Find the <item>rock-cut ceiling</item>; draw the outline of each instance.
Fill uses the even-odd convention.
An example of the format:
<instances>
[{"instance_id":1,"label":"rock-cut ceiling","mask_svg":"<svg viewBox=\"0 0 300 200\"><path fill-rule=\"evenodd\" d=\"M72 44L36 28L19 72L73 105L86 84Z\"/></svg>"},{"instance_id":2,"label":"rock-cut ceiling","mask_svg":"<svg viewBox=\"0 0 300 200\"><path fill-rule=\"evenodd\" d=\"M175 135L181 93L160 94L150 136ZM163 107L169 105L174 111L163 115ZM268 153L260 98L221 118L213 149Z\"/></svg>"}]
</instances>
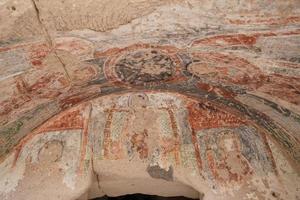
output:
<instances>
[{"instance_id":1,"label":"rock-cut ceiling","mask_svg":"<svg viewBox=\"0 0 300 200\"><path fill-rule=\"evenodd\" d=\"M179 195L207 200L216 199L283 199L300 200L300 180L299 176L300 148L300 2L296 0L252 0L169 0L165 1L153 0L88 0L84 1L70 0L0 0L0 199L86 199L106 195L116 196L131 193L142 193L168 196Z\"/></svg>"}]
</instances>

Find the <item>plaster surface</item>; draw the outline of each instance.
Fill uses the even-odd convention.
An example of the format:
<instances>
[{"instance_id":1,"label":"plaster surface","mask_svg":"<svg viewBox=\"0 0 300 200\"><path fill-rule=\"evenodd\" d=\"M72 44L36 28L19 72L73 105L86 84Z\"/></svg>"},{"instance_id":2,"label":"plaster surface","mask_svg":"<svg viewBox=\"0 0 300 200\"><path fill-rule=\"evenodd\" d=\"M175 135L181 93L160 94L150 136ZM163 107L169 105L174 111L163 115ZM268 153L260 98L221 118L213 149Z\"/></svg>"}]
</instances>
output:
<instances>
[{"instance_id":1,"label":"plaster surface","mask_svg":"<svg viewBox=\"0 0 300 200\"><path fill-rule=\"evenodd\" d=\"M126 1L108 0L79 1L75 0L0 0L0 199L59 199L64 200L97 198L105 195L116 196L137 193L165 196L183 196L208 200L228 199L249 200L300 200L300 179L299 175L300 151L300 5L298 0L276 1L260 0L209 0L130 0Z\"/></svg>"}]
</instances>

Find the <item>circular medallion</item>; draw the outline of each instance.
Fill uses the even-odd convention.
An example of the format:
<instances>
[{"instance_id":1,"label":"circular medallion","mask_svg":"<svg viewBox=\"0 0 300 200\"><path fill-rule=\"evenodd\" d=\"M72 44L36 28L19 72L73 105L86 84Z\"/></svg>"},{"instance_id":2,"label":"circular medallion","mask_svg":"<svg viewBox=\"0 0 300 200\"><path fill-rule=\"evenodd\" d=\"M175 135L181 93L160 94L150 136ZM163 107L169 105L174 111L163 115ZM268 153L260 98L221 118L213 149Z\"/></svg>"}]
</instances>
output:
<instances>
[{"instance_id":1,"label":"circular medallion","mask_svg":"<svg viewBox=\"0 0 300 200\"><path fill-rule=\"evenodd\" d=\"M116 72L118 77L121 81L127 82L131 84L140 84L150 82L162 81L171 78L174 73L175 65L171 58L167 55L163 53L156 50L141 50L130 53L123 56L116 62L115 67Z\"/></svg>"},{"instance_id":2,"label":"circular medallion","mask_svg":"<svg viewBox=\"0 0 300 200\"><path fill-rule=\"evenodd\" d=\"M180 61L177 57L175 52L172 47L153 47L149 45L134 45L121 50L115 55L112 55L106 65L105 71L106 75L110 80L114 80L118 82L126 83L132 85L142 85L162 82L172 80L178 73L180 65ZM168 49L169 48L173 49L172 52Z\"/></svg>"},{"instance_id":3,"label":"circular medallion","mask_svg":"<svg viewBox=\"0 0 300 200\"><path fill-rule=\"evenodd\" d=\"M248 61L242 58L230 55L221 54L221 53L202 52L200 53L194 53L193 55L194 61L187 66L187 71L191 74L201 78L211 83L217 83L233 85L246 86L250 88L257 88L262 85L264 79L259 68Z\"/></svg>"}]
</instances>

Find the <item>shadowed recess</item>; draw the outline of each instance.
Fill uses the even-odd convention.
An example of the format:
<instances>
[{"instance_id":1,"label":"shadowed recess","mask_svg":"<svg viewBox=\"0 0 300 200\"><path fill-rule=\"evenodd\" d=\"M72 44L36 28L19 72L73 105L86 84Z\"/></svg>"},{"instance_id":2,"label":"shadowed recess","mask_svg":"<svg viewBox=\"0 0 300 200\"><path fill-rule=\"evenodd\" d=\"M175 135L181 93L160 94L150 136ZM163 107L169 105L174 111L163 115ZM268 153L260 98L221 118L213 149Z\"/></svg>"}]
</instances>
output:
<instances>
[{"instance_id":1,"label":"shadowed recess","mask_svg":"<svg viewBox=\"0 0 300 200\"><path fill-rule=\"evenodd\" d=\"M169 197L165 197L153 195L139 194L131 194L127 195L114 197L105 196L98 198L91 199L94 200L196 200L194 199L181 196ZM202 198L199 199L202 200Z\"/></svg>"}]
</instances>

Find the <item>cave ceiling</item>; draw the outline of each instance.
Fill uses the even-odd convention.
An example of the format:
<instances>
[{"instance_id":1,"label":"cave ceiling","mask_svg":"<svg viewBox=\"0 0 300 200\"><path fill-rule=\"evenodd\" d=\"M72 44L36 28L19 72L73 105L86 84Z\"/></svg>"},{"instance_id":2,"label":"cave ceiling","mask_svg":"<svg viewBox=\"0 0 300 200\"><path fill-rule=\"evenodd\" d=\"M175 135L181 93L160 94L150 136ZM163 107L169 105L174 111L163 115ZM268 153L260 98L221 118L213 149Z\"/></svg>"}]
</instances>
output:
<instances>
[{"instance_id":1,"label":"cave ceiling","mask_svg":"<svg viewBox=\"0 0 300 200\"><path fill-rule=\"evenodd\" d=\"M157 194L150 189L156 185L168 183L185 185L202 194L196 198L208 200L213 199L281 199L300 200L300 2L296 0L222 0L84 0L0 0L0 199L86 199L106 195L124 195L128 193L147 193L157 195L171 195L163 190ZM194 197L188 189L184 189L186 196ZM141 186L148 180L149 188Z\"/></svg>"}]
</instances>

